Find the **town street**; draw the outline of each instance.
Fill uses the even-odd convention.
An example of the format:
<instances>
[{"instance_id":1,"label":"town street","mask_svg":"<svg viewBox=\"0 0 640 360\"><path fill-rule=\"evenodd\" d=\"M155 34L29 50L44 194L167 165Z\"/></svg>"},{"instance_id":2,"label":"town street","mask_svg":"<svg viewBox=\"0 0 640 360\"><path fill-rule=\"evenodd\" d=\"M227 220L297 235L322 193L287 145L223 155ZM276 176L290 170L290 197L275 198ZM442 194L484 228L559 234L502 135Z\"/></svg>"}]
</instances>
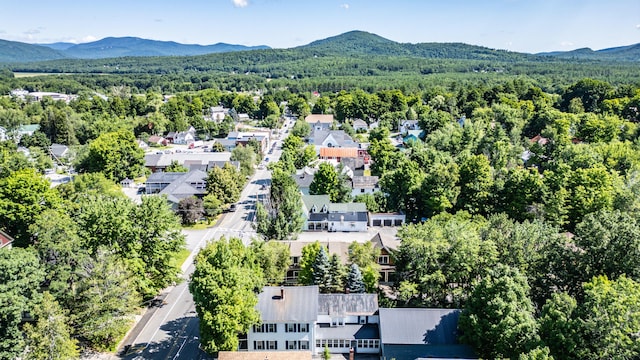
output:
<instances>
[{"instance_id":1,"label":"town street","mask_svg":"<svg viewBox=\"0 0 640 360\"><path fill-rule=\"evenodd\" d=\"M156 306L150 307L124 342L118 358L131 360L152 359L208 359L208 355L199 349L199 322L195 309L193 298L188 289L188 279L194 270L193 259L200 249L205 246L208 241L218 239L222 236L228 237L239 237L247 245L256 234L252 226L255 216L255 206L257 198L266 194L270 180L271 172L261 167L249 180L242 192L235 211L224 214L216 226L203 230L183 230L187 240L187 248L192 252L183 265L182 282L165 290L161 296ZM274 150L266 156L270 161L277 161L280 155L280 150Z\"/></svg>"}]
</instances>

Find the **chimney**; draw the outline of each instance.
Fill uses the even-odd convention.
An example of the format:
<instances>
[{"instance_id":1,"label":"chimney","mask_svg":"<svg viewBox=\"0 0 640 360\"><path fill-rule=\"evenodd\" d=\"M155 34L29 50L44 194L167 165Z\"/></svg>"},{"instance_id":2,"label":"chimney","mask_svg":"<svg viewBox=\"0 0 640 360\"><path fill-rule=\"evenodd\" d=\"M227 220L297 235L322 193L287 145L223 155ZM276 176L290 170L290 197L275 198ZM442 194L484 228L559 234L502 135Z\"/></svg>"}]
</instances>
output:
<instances>
[{"instance_id":1,"label":"chimney","mask_svg":"<svg viewBox=\"0 0 640 360\"><path fill-rule=\"evenodd\" d=\"M284 286L281 286L280 289L280 294L281 300L284 300Z\"/></svg>"}]
</instances>

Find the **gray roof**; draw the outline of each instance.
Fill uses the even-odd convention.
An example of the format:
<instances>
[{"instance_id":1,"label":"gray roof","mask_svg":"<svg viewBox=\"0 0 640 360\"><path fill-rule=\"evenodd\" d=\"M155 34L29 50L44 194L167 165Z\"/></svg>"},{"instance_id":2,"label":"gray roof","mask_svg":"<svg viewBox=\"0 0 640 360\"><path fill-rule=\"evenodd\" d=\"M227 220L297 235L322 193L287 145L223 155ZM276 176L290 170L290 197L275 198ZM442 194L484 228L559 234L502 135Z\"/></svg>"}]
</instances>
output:
<instances>
[{"instance_id":1,"label":"gray roof","mask_svg":"<svg viewBox=\"0 0 640 360\"><path fill-rule=\"evenodd\" d=\"M335 327L325 327L321 326L316 329L316 339L345 339L349 340L356 339L379 339L379 334L378 327L373 324L367 324L363 325L355 324L347 324L347 325Z\"/></svg>"},{"instance_id":2,"label":"gray roof","mask_svg":"<svg viewBox=\"0 0 640 360\"><path fill-rule=\"evenodd\" d=\"M69 150L68 146L61 144L51 144L50 149L51 152L54 156L58 158L63 157L66 155Z\"/></svg>"},{"instance_id":3,"label":"gray roof","mask_svg":"<svg viewBox=\"0 0 640 360\"><path fill-rule=\"evenodd\" d=\"M358 143L353 140L347 133L342 130L321 130L317 131L313 131L311 135L313 138L313 143L317 145L321 144L325 139L331 135L336 141L337 143L332 145L335 147L358 147Z\"/></svg>"},{"instance_id":4,"label":"gray roof","mask_svg":"<svg viewBox=\"0 0 640 360\"><path fill-rule=\"evenodd\" d=\"M379 181L379 177L377 176L353 176L352 180L352 184L353 188L376 188L378 185Z\"/></svg>"},{"instance_id":5,"label":"gray roof","mask_svg":"<svg viewBox=\"0 0 640 360\"><path fill-rule=\"evenodd\" d=\"M311 323L315 322L317 318L318 296L318 286L290 286L288 287L264 287L262 292L258 296L258 302L256 309L260 312L263 323L276 322L306 322ZM282 288L284 294L284 298L279 300Z\"/></svg>"},{"instance_id":6,"label":"gray roof","mask_svg":"<svg viewBox=\"0 0 640 360\"><path fill-rule=\"evenodd\" d=\"M338 222L342 221L347 222L368 222L368 212L355 211L354 212L334 213L329 213L327 219L329 221Z\"/></svg>"},{"instance_id":7,"label":"gray roof","mask_svg":"<svg viewBox=\"0 0 640 360\"><path fill-rule=\"evenodd\" d=\"M170 183L181 177L186 173L183 172L155 172L157 173L153 173L147 178L146 183Z\"/></svg>"},{"instance_id":8,"label":"gray roof","mask_svg":"<svg viewBox=\"0 0 640 360\"><path fill-rule=\"evenodd\" d=\"M329 206L329 212L334 213L360 212L367 213L366 204L364 203L330 203Z\"/></svg>"},{"instance_id":9,"label":"gray roof","mask_svg":"<svg viewBox=\"0 0 640 360\"><path fill-rule=\"evenodd\" d=\"M303 173L300 175L296 174L292 175L292 176L298 187L299 188L309 188L314 178L314 174L309 174Z\"/></svg>"},{"instance_id":10,"label":"gray roof","mask_svg":"<svg viewBox=\"0 0 640 360\"><path fill-rule=\"evenodd\" d=\"M477 357L470 346L457 344L459 345L384 345L383 350L382 358L388 359L403 360L452 360L477 359Z\"/></svg>"},{"instance_id":11,"label":"gray roof","mask_svg":"<svg viewBox=\"0 0 640 360\"><path fill-rule=\"evenodd\" d=\"M318 314L343 316L348 315L373 315L378 309L378 298L377 294L350 293L352 294L320 294L318 300Z\"/></svg>"},{"instance_id":12,"label":"gray roof","mask_svg":"<svg viewBox=\"0 0 640 360\"><path fill-rule=\"evenodd\" d=\"M343 264L346 264L348 260L348 253L351 242L339 241L319 241L321 245L325 247L329 256L330 256L336 253L341 260ZM290 256L302 256L302 248L307 245L311 244L313 242L293 241L282 241L289 246Z\"/></svg>"},{"instance_id":13,"label":"gray roof","mask_svg":"<svg viewBox=\"0 0 640 360\"><path fill-rule=\"evenodd\" d=\"M205 182L207 177L206 173L200 170L196 170L185 173L164 173L167 174L181 174L181 175L164 188L159 194L162 195L166 195L168 200L174 203L179 203L180 200L193 196L200 195L204 195L205 191L194 187L190 184Z\"/></svg>"},{"instance_id":14,"label":"gray roof","mask_svg":"<svg viewBox=\"0 0 640 360\"><path fill-rule=\"evenodd\" d=\"M401 308L380 308L379 313L381 338L381 342L385 344L392 344L405 345L414 344L437 345L448 345L457 344L457 327L459 315L462 310L456 309Z\"/></svg>"},{"instance_id":15,"label":"gray roof","mask_svg":"<svg viewBox=\"0 0 640 360\"><path fill-rule=\"evenodd\" d=\"M218 152L196 153L186 153L162 154L149 154L145 155L145 167L166 167L170 165L172 161L176 161L182 165L188 161L192 164L198 161L202 164L207 164L211 162L229 162L231 157L231 152Z\"/></svg>"}]
</instances>

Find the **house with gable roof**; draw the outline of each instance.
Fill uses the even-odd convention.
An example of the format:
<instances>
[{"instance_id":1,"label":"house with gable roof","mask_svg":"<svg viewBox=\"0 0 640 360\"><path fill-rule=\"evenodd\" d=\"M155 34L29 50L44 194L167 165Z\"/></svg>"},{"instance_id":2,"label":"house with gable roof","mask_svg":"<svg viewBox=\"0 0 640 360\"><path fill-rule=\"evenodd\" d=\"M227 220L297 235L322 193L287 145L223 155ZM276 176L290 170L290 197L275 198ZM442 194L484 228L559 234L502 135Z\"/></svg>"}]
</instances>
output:
<instances>
[{"instance_id":1,"label":"house with gable roof","mask_svg":"<svg viewBox=\"0 0 640 360\"><path fill-rule=\"evenodd\" d=\"M378 354L380 345L378 327L378 303L377 294L320 294L318 286L276 287L265 286L258 297L256 308L261 314L261 324L253 326L246 335L246 340L241 342L240 350L257 351L310 351L315 355L320 354L326 346L331 353L348 353L352 348L358 353Z\"/></svg>"},{"instance_id":2,"label":"house with gable roof","mask_svg":"<svg viewBox=\"0 0 640 360\"><path fill-rule=\"evenodd\" d=\"M305 221L303 226L303 230L312 231L328 231L332 232L337 231L347 232L362 231L367 231L368 215L365 203L331 203L328 195L302 195L303 208L303 212L305 216Z\"/></svg>"},{"instance_id":3,"label":"house with gable roof","mask_svg":"<svg viewBox=\"0 0 640 360\"><path fill-rule=\"evenodd\" d=\"M185 198L194 197L202 198L206 193L206 183L207 175L204 171L198 170L194 170L186 173L166 172L162 172L152 173L147 179L145 183L145 190L148 195L153 194L164 195L171 204L173 209L177 208L180 201Z\"/></svg>"},{"instance_id":4,"label":"house with gable roof","mask_svg":"<svg viewBox=\"0 0 640 360\"><path fill-rule=\"evenodd\" d=\"M305 122L310 125L312 132L317 131L329 130L334 122L334 118L332 114L311 114L305 117Z\"/></svg>"}]
</instances>

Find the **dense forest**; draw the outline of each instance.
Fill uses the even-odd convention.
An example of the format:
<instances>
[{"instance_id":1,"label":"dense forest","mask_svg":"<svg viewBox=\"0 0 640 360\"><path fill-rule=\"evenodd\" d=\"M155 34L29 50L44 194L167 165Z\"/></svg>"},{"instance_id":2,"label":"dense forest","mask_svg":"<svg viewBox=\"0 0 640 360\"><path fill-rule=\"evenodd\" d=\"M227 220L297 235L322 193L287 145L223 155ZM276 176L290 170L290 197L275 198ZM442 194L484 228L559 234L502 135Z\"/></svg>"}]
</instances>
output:
<instances>
[{"instance_id":1,"label":"dense forest","mask_svg":"<svg viewBox=\"0 0 640 360\"><path fill-rule=\"evenodd\" d=\"M40 129L31 135L0 143L0 229L15 237L15 249L0 250L1 350L6 357L19 357L26 349L44 349L43 334L57 334L56 346L68 359L77 356L78 346L110 350L124 333L136 308L176 279L179 271L174 261L184 246L179 219L160 198L148 197L139 205L123 197L117 186L119 180L144 175L142 154L134 140L194 126L201 139L224 137L234 127L236 113L249 113L257 125L276 129L285 107L299 118L311 113L332 113L337 120L334 126L369 144L373 175L379 176L383 195L343 199L340 180L329 193L334 199L363 201L371 211L402 211L410 223L397 234L402 242L395 256L399 281L393 287L394 297L379 297L384 305L461 308L460 337L485 358L587 359L636 357L640 350L640 242L639 129L640 83L633 63L559 60L510 54L481 60L482 50L470 57L422 58L403 47L404 55L392 44L379 43L380 56L355 52L337 56L325 41L306 48L174 58L126 58L94 61L68 60L12 66L0 71L0 124L11 137L21 125L38 124ZM220 289L208 290L196 281L190 287L196 298L211 299L233 287L240 304L251 310L256 289L266 283L280 283L288 255L261 242L245 249L235 240L213 244L199 255L202 276L220 277L225 268L233 277L219 278ZM315 160L303 139L309 130L298 124L284 143L282 159L271 167L284 209L295 214L289 174ZM51 143L70 144L74 159L69 162L82 173L71 183L52 188L41 174L52 165L47 152ZM219 201L232 202L239 192L237 179L250 172L255 154L235 154L239 158L251 158L242 175L212 171L209 190ZM352 259L363 271L341 269L341 278L359 289L376 290L371 262ZM15 88L76 94L72 101L21 99L8 93ZM262 208L265 221L260 231L268 239L282 239L289 235L268 222L288 223L286 214ZM420 137L403 144L397 126L404 120L418 120ZM206 121L211 107L222 105L234 111L222 122ZM308 250L307 270L318 257L325 265L332 257L317 246ZM73 74L17 78L9 69ZM371 131L357 134L350 125L357 118L379 126ZM204 338L225 346L207 348L213 352L235 345L234 332L219 339ZM232 321L239 332L255 321L255 313ZM29 155L17 151L18 145L31 149ZM306 274L305 283L315 283L312 274ZM34 317L24 325L24 313Z\"/></svg>"}]
</instances>

